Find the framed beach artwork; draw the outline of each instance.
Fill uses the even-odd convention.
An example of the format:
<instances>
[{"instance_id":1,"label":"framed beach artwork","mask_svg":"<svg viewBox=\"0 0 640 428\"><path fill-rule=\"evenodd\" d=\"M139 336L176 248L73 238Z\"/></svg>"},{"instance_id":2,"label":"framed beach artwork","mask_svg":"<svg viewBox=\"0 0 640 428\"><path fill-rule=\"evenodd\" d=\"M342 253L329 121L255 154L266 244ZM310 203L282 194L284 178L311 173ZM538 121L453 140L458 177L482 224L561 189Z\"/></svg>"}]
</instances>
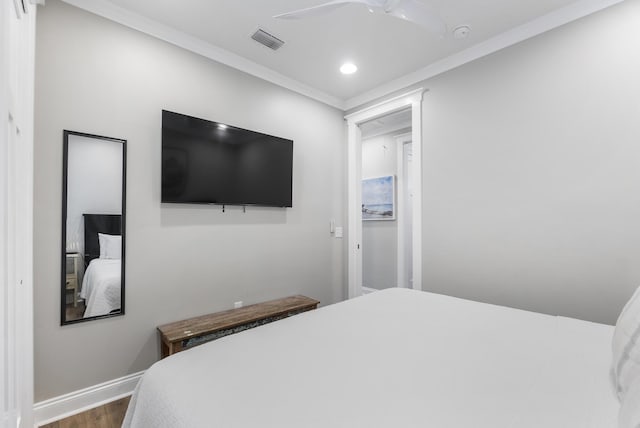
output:
<instances>
[{"instance_id":1,"label":"framed beach artwork","mask_svg":"<svg viewBox=\"0 0 640 428\"><path fill-rule=\"evenodd\" d=\"M395 180L393 175L366 179L362 179L362 220L395 220L396 216L395 203Z\"/></svg>"}]
</instances>

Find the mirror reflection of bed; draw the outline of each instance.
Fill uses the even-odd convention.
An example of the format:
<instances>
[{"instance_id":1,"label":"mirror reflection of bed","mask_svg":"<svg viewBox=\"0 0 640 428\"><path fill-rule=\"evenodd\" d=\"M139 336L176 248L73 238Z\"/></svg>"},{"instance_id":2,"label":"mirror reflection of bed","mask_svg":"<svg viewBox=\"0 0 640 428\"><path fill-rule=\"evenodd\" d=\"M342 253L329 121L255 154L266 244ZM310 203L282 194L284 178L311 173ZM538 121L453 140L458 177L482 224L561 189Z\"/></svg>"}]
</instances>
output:
<instances>
[{"instance_id":1,"label":"mirror reflection of bed","mask_svg":"<svg viewBox=\"0 0 640 428\"><path fill-rule=\"evenodd\" d=\"M95 214L84 214L84 259L85 269L80 294L80 298L84 300L86 308L82 318L116 313L120 312L121 294L121 260L122 256L121 215Z\"/></svg>"},{"instance_id":2,"label":"mirror reflection of bed","mask_svg":"<svg viewBox=\"0 0 640 428\"><path fill-rule=\"evenodd\" d=\"M76 282L79 287L71 292L76 294L73 299L67 297L66 312L66 320L72 320L119 313L121 302L121 266L122 252L121 229L121 216L112 214L83 214L84 234L84 250L82 256L78 253L67 253L67 281L72 283ZM76 278L68 278L76 273ZM78 269L81 262L82 268Z\"/></svg>"}]
</instances>

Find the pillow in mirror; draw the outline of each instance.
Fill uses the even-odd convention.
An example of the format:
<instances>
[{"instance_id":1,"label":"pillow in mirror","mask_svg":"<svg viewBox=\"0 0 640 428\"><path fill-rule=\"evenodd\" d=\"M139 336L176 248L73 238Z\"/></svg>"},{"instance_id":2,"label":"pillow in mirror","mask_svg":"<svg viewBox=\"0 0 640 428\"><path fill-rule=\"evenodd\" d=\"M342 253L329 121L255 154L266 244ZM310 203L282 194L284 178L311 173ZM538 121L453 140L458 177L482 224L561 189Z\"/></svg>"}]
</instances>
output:
<instances>
[{"instance_id":1,"label":"pillow in mirror","mask_svg":"<svg viewBox=\"0 0 640 428\"><path fill-rule=\"evenodd\" d=\"M100 259L121 259L122 248L121 235L110 235L106 234L98 233L99 244L100 250Z\"/></svg>"}]
</instances>

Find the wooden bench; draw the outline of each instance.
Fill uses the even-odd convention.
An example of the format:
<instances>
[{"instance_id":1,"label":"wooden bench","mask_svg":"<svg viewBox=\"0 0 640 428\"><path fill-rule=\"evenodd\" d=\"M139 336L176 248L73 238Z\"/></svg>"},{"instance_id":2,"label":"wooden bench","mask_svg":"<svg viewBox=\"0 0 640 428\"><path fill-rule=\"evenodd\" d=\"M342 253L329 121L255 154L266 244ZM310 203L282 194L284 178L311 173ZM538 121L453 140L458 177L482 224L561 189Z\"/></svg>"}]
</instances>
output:
<instances>
[{"instance_id":1,"label":"wooden bench","mask_svg":"<svg viewBox=\"0 0 640 428\"><path fill-rule=\"evenodd\" d=\"M297 295L243 307L192 318L167 324L157 327L161 341L161 359L165 357L201 344L213 340L251 328L262 325L317 308L319 301L301 295Z\"/></svg>"}]
</instances>

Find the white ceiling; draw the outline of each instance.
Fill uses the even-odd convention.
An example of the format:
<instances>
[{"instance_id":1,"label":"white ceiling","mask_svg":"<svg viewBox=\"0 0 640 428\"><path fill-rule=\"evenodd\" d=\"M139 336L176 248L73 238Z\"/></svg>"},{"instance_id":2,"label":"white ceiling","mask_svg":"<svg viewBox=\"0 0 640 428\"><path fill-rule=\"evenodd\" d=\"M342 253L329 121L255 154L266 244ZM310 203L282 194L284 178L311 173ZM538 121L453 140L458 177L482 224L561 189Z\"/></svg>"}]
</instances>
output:
<instances>
[{"instance_id":1,"label":"white ceiling","mask_svg":"<svg viewBox=\"0 0 640 428\"><path fill-rule=\"evenodd\" d=\"M449 28L449 33L441 39L415 24L388 16L369 13L363 5L349 5L322 16L300 20L275 20L272 15L320 4L322 0L64 0L70 3L152 34L250 73L290 88L340 108L347 109L466 62L621 1L615 0L422 0L436 7ZM278 51L273 51L252 40L249 36L260 27L286 42ZM460 25L468 25L473 29L467 39L455 40L450 31ZM357 74L346 76L341 74L337 68L348 59L359 66Z\"/></svg>"}]
</instances>

